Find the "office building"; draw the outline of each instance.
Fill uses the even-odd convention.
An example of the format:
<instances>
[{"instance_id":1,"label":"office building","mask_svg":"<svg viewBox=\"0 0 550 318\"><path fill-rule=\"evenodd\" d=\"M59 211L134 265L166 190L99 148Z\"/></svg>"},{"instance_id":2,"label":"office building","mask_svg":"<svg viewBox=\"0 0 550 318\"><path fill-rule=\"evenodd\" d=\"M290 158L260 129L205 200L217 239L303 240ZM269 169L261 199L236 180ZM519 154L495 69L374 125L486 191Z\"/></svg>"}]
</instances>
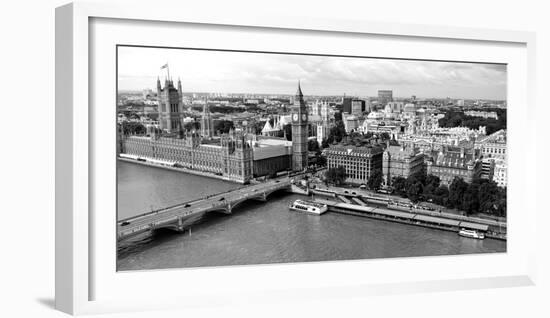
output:
<instances>
[{"instance_id":1,"label":"office building","mask_svg":"<svg viewBox=\"0 0 550 318\"><path fill-rule=\"evenodd\" d=\"M391 187L392 181L395 177L407 178L411 175L414 175L420 173L424 173L424 154L420 152L417 148L407 147L400 145L389 145L389 143L384 151L382 164L383 180L384 184Z\"/></svg>"},{"instance_id":2,"label":"office building","mask_svg":"<svg viewBox=\"0 0 550 318\"><path fill-rule=\"evenodd\" d=\"M393 101L393 91L391 90L378 90L378 101L379 105L383 108L388 103Z\"/></svg>"},{"instance_id":3,"label":"office building","mask_svg":"<svg viewBox=\"0 0 550 318\"><path fill-rule=\"evenodd\" d=\"M456 147L444 146L439 152L433 151L430 153L427 161L427 174L430 174L439 177L442 185L450 185L456 176L457 177L462 178L465 182L470 183L476 178L480 177L482 169L482 162L479 156L478 151L472 148L467 149L463 147Z\"/></svg>"},{"instance_id":4,"label":"office building","mask_svg":"<svg viewBox=\"0 0 550 318\"><path fill-rule=\"evenodd\" d=\"M378 146L357 147L353 146L332 146L324 150L327 158L327 167L330 168L344 167L347 175L346 183L347 182L354 184L366 184L370 176L376 171L382 172L382 148Z\"/></svg>"},{"instance_id":5,"label":"office building","mask_svg":"<svg viewBox=\"0 0 550 318\"><path fill-rule=\"evenodd\" d=\"M352 115L361 116L365 110L365 102L364 100L354 99L351 102L351 113Z\"/></svg>"}]
</instances>

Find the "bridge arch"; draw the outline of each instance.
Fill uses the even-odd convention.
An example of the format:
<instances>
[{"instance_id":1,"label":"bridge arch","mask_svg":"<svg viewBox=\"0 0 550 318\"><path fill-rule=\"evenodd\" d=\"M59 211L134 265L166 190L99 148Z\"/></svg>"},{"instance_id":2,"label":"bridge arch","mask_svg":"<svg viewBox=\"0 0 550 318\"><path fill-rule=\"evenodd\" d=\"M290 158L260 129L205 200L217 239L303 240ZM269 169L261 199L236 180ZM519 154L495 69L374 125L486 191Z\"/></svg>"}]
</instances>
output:
<instances>
[{"instance_id":1,"label":"bridge arch","mask_svg":"<svg viewBox=\"0 0 550 318\"><path fill-rule=\"evenodd\" d=\"M257 200L257 196L249 196L232 202L231 203L229 206L229 213L232 213L233 209L238 206L244 202L251 200Z\"/></svg>"},{"instance_id":2,"label":"bridge arch","mask_svg":"<svg viewBox=\"0 0 550 318\"><path fill-rule=\"evenodd\" d=\"M210 212L226 214L231 214L231 210L228 205L223 205L225 206L221 206L213 208L212 208L206 211L205 213L210 213Z\"/></svg>"},{"instance_id":3,"label":"bridge arch","mask_svg":"<svg viewBox=\"0 0 550 318\"><path fill-rule=\"evenodd\" d=\"M264 192L266 200L273 194L275 193L286 192L288 190L287 187L283 187L285 188L278 188L267 191Z\"/></svg>"},{"instance_id":4,"label":"bridge arch","mask_svg":"<svg viewBox=\"0 0 550 318\"><path fill-rule=\"evenodd\" d=\"M219 212L227 214L231 214L234 209L238 206L247 201L252 200L265 202L267 198L268 195L277 190L274 190L268 193L262 192L258 192L257 194L244 197L238 200L227 202L225 205L210 209L208 212Z\"/></svg>"}]
</instances>

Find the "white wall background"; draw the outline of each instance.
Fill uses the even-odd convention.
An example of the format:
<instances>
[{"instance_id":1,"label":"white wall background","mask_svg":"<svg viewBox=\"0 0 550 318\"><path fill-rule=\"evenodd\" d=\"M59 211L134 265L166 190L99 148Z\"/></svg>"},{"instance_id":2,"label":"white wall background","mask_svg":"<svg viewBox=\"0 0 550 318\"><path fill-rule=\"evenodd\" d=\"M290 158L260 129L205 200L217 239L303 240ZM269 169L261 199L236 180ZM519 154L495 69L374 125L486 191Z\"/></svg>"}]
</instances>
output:
<instances>
[{"instance_id":1,"label":"white wall background","mask_svg":"<svg viewBox=\"0 0 550 318\"><path fill-rule=\"evenodd\" d=\"M0 317L60 317L64 315L53 310L54 262L54 8L67 2L58 0L4 1L1 12L0 86L2 94L2 151L0 157L2 188L0 204L0 233L1 237L0 264ZM525 160L539 166L538 184L532 186L543 199L548 191L543 186L550 174L542 169L549 147L546 119L550 113L546 95L550 84L550 17L544 1L487 1L473 0L451 1L408 0L362 1L341 0L326 2L307 0L246 1L242 0L219 1L189 1L190 10L220 10L228 13L245 10L250 13L269 13L287 15L363 19L377 21L537 31L538 89L537 93L538 133L536 137L538 141L538 160ZM298 316L343 317L353 316L442 317L461 317L465 311L477 316L506 317L550 317L549 238L539 233L541 255L538 286L523 288L372 297L317 303L291 304L287 306L257 305L247 307L215 308L198 308L190 312L155 312L111 315L118 317L150 317L183 315L187 316L290 317ZM540 205L540 223L550 221L547 208ZM148 0L158 6L165 1Z\"/></svg>"}]
</instances>

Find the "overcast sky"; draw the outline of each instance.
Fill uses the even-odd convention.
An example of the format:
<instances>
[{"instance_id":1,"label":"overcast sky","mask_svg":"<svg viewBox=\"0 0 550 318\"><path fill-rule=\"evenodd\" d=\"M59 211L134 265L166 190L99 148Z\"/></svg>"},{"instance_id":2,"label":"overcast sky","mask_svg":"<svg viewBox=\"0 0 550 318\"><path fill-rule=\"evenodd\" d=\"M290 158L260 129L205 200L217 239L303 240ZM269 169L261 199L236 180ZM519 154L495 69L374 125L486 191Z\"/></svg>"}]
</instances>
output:
<instances>
[{"instance_id":1,"label":"overcast sky","mask_svg":"<svg viewBox=\"0 0 550 318\"><path fill-rule=\"evenodd\" d=\"M181 77L184 92L256 93L277 94L294 94L298 79L302 84L302 89L305 95L339 95L376 96L379 89L392 89L395 97L444 97L472 99L506 99L506 65L381 59L336 57L213 51L200 50L127 47L118 47L118 84L120 90L140 90L148 88L155 89L157 76L164 78L168 72L159 68L166 63L169 63L170 74L174 81Z\"/></svg>"}]
</instances>

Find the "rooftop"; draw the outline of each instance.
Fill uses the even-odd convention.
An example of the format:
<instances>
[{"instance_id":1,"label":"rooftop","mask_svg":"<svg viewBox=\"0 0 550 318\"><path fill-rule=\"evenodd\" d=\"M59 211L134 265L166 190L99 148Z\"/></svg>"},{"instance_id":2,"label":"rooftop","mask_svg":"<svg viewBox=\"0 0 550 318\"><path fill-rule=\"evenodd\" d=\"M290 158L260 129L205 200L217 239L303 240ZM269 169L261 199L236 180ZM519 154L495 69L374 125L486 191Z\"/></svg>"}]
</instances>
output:
<instances>
[{"instance_id":1,"label":"rooftop","mask_svg":"<svg viewBox=\"0 0 550 318\"><path fill-rule=\"evenodd\" d=\"M468 149L460 150L456 151L456 148L450 146L448 150L438 152L436 151L431 152L431 156L435 165L439 166L443 166L461 168L467 168L467 166L471 165L475 162L477 158L474 151L472 149Z\"/></svg>"},{"instance_id":2,"label":"rooftop","mask_svg":"<svg viewBox=\"0 0 550 318\"><path fill-rule=\"evenodd\" d=\"M407 147L403 146L405 145L389 145L386 149L387 152L393 157L412 157L420 153L418 149L419 148Z\"/></svg>"},{"instance_id":3,"label":"rooftop","mask_svg":"<svg viewBox=\"0 0 550 318\"><path fill-rule=\"evenodd\" d=\"M381 147L377 146L366 146L362 147L352 146L343 146L340 145L336 146L332 146L324 151L328 153L337 154L352 155L365 156L369 156L379 154L383 151Z\"/></svg>"}]
</instances>

